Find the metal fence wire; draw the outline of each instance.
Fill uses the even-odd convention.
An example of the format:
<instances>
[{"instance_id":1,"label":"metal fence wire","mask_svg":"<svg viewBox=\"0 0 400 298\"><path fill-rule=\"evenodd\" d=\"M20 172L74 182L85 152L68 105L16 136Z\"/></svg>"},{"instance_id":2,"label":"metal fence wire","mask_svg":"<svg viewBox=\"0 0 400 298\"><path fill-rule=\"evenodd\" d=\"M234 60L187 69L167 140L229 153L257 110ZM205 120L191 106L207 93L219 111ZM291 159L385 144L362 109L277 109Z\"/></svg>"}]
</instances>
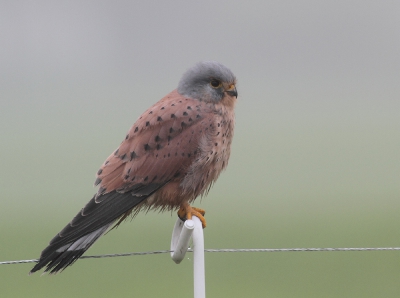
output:
<instances>
[{"instance_id":1,"label":"metal fence wire","mask_svg":"<svg viewBox=\"0 0 400 298\"><path fill-rule=\"evenodd\" d=\"M377 247L375 248L265 248L225 249L203 249L207 253L233 253L264 252L328 252L363 251L400 251L400 247ZM80 259L96 259L100 258L121 257L134 256L149 255L170 253L174 251L170 250L157 250L159 251L136 252L124 253L108 254L85 256L80 257ZM38 259L28 259L26 260L4 261L0 262L0 265L12 264L16 264L31 263L38 262ZM193 250L189 248L187 252L193 252Z\"/></svg>"}]
</instances>

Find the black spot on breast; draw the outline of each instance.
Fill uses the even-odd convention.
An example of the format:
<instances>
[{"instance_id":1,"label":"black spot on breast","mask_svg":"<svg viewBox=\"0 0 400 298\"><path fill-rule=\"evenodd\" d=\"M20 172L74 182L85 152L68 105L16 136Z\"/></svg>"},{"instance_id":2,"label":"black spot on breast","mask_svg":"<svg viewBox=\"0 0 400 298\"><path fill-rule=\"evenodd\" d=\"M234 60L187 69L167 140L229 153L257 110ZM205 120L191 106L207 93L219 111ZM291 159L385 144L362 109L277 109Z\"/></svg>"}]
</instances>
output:
<instances>
[{"instance_id":1,"label":"black spot on breast","mask_svg":"<svg viewBox=\"0 0 400 298\"><path fill-rule=\"evenodd\" d=\"M161 107L161 110L164 110L165 108L166 107Z\"/></svg>"},{"instance_id":2,"label":"black spot on breast","mask_svg":"<svg viewBox=\"0 0 400 298\"><path fill-rule=\"evenodd\" d=\"M124 178L125 180L129 179L129 175L125 175Z\"/></svg>"},{"instance_id":3,"label":"black spot on breast","mask_svg":"<svg viewBox=\"0 0 400 298\"><path fill-rule=\"evenodd\" d=\"M171 141L172 137L170 136L167 137L168 143Z\"/></svg>"},{"instance_id":4,"label":"black spot on breast","mask_svg":"<svg viewBox=\"0 0 400 298\"><path fill-rule=\"evenodd\" d=\"M183 116L187 116L189 114L187 112L183 112Z\"/></svg>"},{"instance_id":5,"label":"black spot on breast","mask_svg":"<svg viewBox=\"0 0 400 298\"><path fill-rule=\"evenodd\" d=\"M127 154L124 154L120 156L121 161L122 160L125 159L126 155Z\"/></svg>"},{"instance_id":6,"label":"black spot on breast","mask_svg":"<svg viewBox=\"0 0 400 298\"><path fill-rule=\"evenodd\" d=\"M168 153L168 157L170 157L170 153Z\"/></svg>"},{"instance_id":7,"label":"black spot on breast","mask_svg":"<svg viewBox=\"0 0 400 298\"><path fill-rule=\"evenodd\" d=\"M97 178L95 181L94 185L96 186L100 184L102 181L102 179L101 178Z\"/></svg>"},{"instance_id":8,"label":"black spot on breast","mask_svg":"<svg viewBox=\"0 0 400 298\"><path fill-rule=\"evenodd\" d=\"M192 118L189 118L188 121L191 122L193 121Z\"/></svg>"},{"instance_id":9,"label":"black spot on breast","mask_svg":"<svg viewBox=\"0 0 400 298\"><path fill-rule=\"evenodd\" d=\"M117 156L119 151L119 149L117 149L114 153L115 156Z\"/></svg>"},{"instance_id":10,"label":"black spot on breast","mask_svg":"<svg viewBox=\"0 0 400 298\"><path fill-rule=\"evenodd\" d=\"M125 138L127 140L129 138L129 134L127 134Z\"/></svg>"},{"instance_id":11,"label":"black spot on breast","mask_svg":"<svg viewBox=\"0 0 400 298\"><path fill-rule=\"evenodd\" d=\"M182 100L179 100L179 103L182 103Z\"/></svg>"},{"instance_id":12,"label":"black spot on breast","mask_svg":"<svg viewBox=\"0 0 400 298\"><path fill-rule=\"evenodd\" d=\"M171 127L169 131L169 133L173 133L174 131L175 130Z\"/></svg>"},{"instance_id":13,"label":"black spot on breast","mask_svg":"<svg viewBox=\"0 0 400 298\"><path fill-rule=\"evenodd\" d=\"M174 175L174 179L175 178L180 176L180 172L176 172Z\"/></svg>"},{"instance_id":14,"label":"black spot on breast","mask_svg":"<svg viewBox=\"0 0 400 298\"><path fill-rule=\"evenodd\" d=\"M162 119L159 115L157 118L157 122L158 120L159 122L163 120Z\"/></svg>"},{"instance_id":15,"label":"black spot on breast","mask_svg":"<svg viewBox=\"0 0 400 298\"><path fill-rule=\"evenodd\" d=\"M144 181L147 181L148 180L148 176L147 175L144 179Z\"/></svg>"},{"instance_id":16,"label":"black spot on breast","mask_svg":"<svg viewBox=\"0 0 400 298\"><path fill-rule=\"evenodd\" d=\"M127 172L127 174L130 174L131 170L131 168L129 168Z\"/></svg>"},{"instance_id":17,"label":"black spot on breast","mask_svg":"<svg viewBox=\"0 0 400 298\"><path fill-rule=\"evenodd\" d=\"M155 138L155 142L159 142L161 139L158 134Z\"/></svg>"},{"instance_id":18,"label":"black spot on breast","mask_svg":"<svg viewBox=\"0 0 400 298\"><path fill-rule=\"evenodd\" d=\"M181 154L184 158L185 155L186 154L182 152L182 154Z\"/></svg>"},{"instance_id":19,"label":"black spot on breast","mask_svg":"<svg viewBox=\"0 0 400 298\"><path fill-rule=\"evenodd\" d=\"M156 149L159 150L162 148L161 144L157 144Z\"/></svg>"},{"instance_id":20,"label":"black spot on breast","mask_svg":"<svg viewBox=\"0 0 400 298\"><path fill-rule=\"evenodd\" d=\"M150 122L148 120L145 125L146 125L146 127L150 125Z\"/></svg>"},{"instance_id":21,"label":"black spot on breast","mask_svg":"<svg viewBox=\"0 0 400 298\"><path fill-rule=\"evenodd\" d=\"M150 111L149 114L153 114L153 111Z\"/></svg>"},{"instance_id":22,"label":"black spot on breast","mask_svg":"<svg viewBox=\"0 0 400 298\"><path fill-rule=\"evenodd\" d=\"M198 114L197 113L196 118L200 118L202 117Z\"/></svg>"},{"instance_id":23,"label":"black spot on breast","mask_svg":"<svg viewBox=\"0 0 400 298\"><path fill-rule=\"evenodd\" d=\"M134 131L136 133L139 129L137 126Z\"/></svg>"},{"instance_id":24,"label":"black spot on breast","mask_svg":"<svg viewBox=\"0 0 400 298\"><path fill-rule=\"evenodd\" d=\"M222 126L220 125L222 124L218 123L218 127Z\"/></svg>"},{"instance_id":25,"label":"black spot on breast","mask_svg":"<svg viewBox=\"0 0 400 298\"><path fill-rule=\"evenodd\" d=\"M187 106L188 111L189 110L192 110L191 106Z\"/></svg>"},{"instance_id":26,"label":"black spot on breast","mask_svg":"<svg viewBox=\"0 0 400 298\"><path fill-rule=\"evenodd\" d=\"M185 128L187 124L183 121L181 123L181 127L184 128Z\"/></svg>"},{"instance_id":27,"label":"black spot on breast","mask_svg":"<svg viewBox=\"0 0 400 298\"><path fill-rule=\"evenodd\" d=\"M171 106L175 106L174 102L172 105L171 103Z\"/></svg>"},{"instance_id":28,"label":"black spot on breast","mask_svg":"<svg viewBox=\"0 0 400 298\"><path fill-rule=\"evenodd\" d=\"M97 175L101 175L103 170L101 169L99 169L97 173Z\"/></svg>"},{"instance_id":29,"label":"black spot on breast","mask_svg":"<svg viewBox=\"0 0 400 298\"><path fill-rule=\"evenodd\" d=\"M157 179L157 175L155 175L152 180L152 182Z\"/></svg>"},{"instance_id":30,"label":"black spot on breast","mask_svg":"<svg viewBox=\"0 0 400 298\"><path fill-rule=\"evenodd\" d=\"M135 151L132 151L130 154L130 160L132 160L137 157L137 153L136 155Z\"/></svg>"},{"instance_id":31,"label":"black spot on breast","mask_svg":"<svg viewBox=\"0 0 400 298\"><path fill-rule=\"evenodd\" d=\"M218 146L218 143L213 144L216 146Z\"/></svg>"},{"instance_id":32,"label":"black spot on breast","mask_svg":"<svg viewBox=\"0 0 400 298\"><path fill-rule=\"evenodd\" d=\"M191 157L191 155L192 154L188 153L188 157Z\"/></svg>"},{"instance_id":33,"label":"black spot on breast","mask_svg":"<svg viewBox=\"0 0 400 298\"><path fill-rule=\"evenodd\" d=\"M109 160L106 160L104 164L105 165L107 165L109 162Z\"/></svg>"},{"instance_id":34,"label":"black spot on breast","mask_svg":"<svg viewBox=\"0 0 400 298\"><path fill-rule=\"evenodd\" d=\"M131 178L131 181L134 181L136 177L135 176Z\"/></svg>"},{"instance_id":35,"label":"black spot on breast","mask_svg":"<svg viewBox=\"0 0 400 298\"><path fill-rule=\"evenodd\" d=\"M171 114L171 118L176 118L175 114Z\"/></svg>"},{"instance_id":36,"label":"black spot on breast","mask_svg":"<svg viewBox=\"0 0 400 298\"><path fill-rule=\"evenodd\" d=\"M145 144L144 146L144 150L147 151L151 149L152 148L148 145L150 144Z\"/></svg>"}]
</instances>

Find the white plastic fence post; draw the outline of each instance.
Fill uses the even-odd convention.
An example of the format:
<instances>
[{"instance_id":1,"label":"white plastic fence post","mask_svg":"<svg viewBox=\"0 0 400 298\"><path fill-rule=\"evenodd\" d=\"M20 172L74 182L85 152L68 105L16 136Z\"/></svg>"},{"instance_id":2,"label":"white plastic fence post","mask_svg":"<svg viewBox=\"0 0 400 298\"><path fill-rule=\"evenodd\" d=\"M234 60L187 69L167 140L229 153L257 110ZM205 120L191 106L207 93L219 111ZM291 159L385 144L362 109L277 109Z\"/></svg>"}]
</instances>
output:
<instances>
[{"instance_id":1,"label":"white plastic fence post","mask_svg":"<svg viewBox=\"0 0 400 298\"><path fill-rule=\"evenodd\" d=\"M205 272L204 249L204 240L203 229L202 224L199 218L193 216L194 225L195 225L194 231L192 236L193 242L193 249L194 257L193 255L194 263L194 298L205 298Z\"/></svg>"},{"instance_id":2,"label":"white plastic fence post","mask_svg":"<svg viewBox=\"0 0 400 298\"><path fill-rule=\"evenodd\" d=\"M184 222L178 218L175 224L171 240L171 257L177 265L183 260L188 249L190 239L192 235L193 231L195 227L193 220L187 220Z\"/></svg>"},{"instance_id":3,"label":"white plastic fence post","mask_svg":"<svg viewBox=\"0 0 400 298\"><path fill-rule=\"evenodd\" d=\"M187 251L190 238L192 235L193 242L193 246L194 286L194 298L205 298L205 278L204 255L204 238L202 224L200 220L194 215L191 220L186 220L184 223L178 218L175 224L171 240L171 257L178 265L183 259Z\"/></svg>"}]
</instances>

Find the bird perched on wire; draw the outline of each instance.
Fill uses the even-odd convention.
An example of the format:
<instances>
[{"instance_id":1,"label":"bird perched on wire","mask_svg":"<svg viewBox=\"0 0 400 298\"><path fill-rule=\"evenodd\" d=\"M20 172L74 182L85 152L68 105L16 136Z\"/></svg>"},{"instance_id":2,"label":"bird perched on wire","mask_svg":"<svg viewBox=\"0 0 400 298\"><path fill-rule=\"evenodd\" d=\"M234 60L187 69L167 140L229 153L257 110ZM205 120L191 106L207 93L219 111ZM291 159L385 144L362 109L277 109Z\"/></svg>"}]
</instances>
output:
<instances>
[{"instance_id":1,"label":"bird perched on wire","mask_svg":"<svg viewBox=\"0 0 400 298\"><path fill-rule=\"evenodd\" d=\"M143 113L131 128L117 150L110 155L98 171L95 185L99 186L98 191L82 210L54 237L42 252L39 261L29 273L35 272L46 266L45 272L58 273L76 261L90 246L112 226L118 226L128 215L134 215L142 209L178 210L178 215L182 220L190 219L192 215L198 216L205 227L204 210L189 206L199 196L205 195L228 163L234 128L234 108L237 97L236 78L228 68L217 62L199 62L185 73L178 84L178 88L167 95Z\"/></svg>"}]
</instances>

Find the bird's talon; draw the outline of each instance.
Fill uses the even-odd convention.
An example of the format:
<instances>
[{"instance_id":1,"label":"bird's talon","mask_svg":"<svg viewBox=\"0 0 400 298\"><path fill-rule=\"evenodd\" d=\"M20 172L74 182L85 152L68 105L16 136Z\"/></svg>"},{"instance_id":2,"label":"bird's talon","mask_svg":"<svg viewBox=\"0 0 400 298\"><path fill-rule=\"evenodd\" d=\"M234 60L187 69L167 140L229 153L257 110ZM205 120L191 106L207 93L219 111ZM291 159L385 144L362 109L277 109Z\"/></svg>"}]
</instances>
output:
<instances>
[{"instance_id":1,"label":"bird's talon","mask_svg":"<svg viewBox=\"0 0 400 298\"><path fill-rule=\"evenodd\" d=\"M178 210L177 214L179 218L183 221L186 221L187 219L187 215L186 210L182 207Z\"/></svg>"},{"instance_id":2,"label":"bird's talon","mask_svg":"<svg viewBox=\"0 0 400 298\"><path fill-rule=\"evenodd\" d=\"M185 221L192 218L193 215L199 218L202 223L203 230L206 226L206 221L204 217L205 213L205 210L187 205L188 206L181 207L178 211L177 213L179 218L183 221Z\"/></svg>"}]
</instances>

